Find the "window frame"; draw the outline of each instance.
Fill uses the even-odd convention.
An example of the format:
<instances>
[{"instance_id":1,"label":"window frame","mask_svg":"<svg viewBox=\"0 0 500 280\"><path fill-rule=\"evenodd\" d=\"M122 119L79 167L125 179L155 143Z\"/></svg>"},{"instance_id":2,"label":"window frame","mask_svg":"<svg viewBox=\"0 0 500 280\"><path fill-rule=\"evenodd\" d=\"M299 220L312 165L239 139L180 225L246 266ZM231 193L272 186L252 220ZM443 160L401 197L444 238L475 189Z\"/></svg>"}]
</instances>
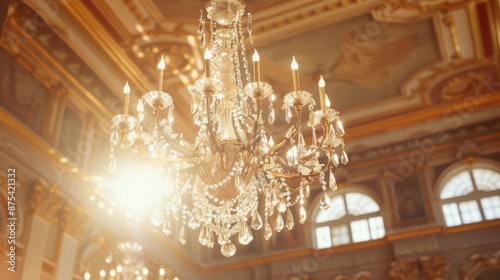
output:
<instances>
[{"instance_id":1,"label":"window frame","mask_svg":"<svg viewBox=\"0 0 500 280\"><path fill-rule=\"evenodd\" d=\"M490 197L495 197L496 195L500 195L500 190L487 191L479 190L473 174L473 169L486 169L491 170L500 174L500 164L496 162L488 160L478 160L473 163L465 163L461 162L450 166L443 171L436 181L436 192L437 204L439 208L440 216L442 223L445 227L453 227L482 222L489 221L486 217L481 200ZM473 190L465 195L441 199L441 194L445 186L451 179L465 171L466 171L472 183ZM482 220L472 222L464 223L463 215L459 203L473 201L478 205L478 209ZM443 205L455 204L458 210L460 224L455 224L448 226L446 221L446 217L443 210Z\"/></svg>"},{"instance_id":2,"label":"window frame","mask_svg":"<svg viewBox=\"0 0 500 280\"><path fill-rule=\"evenodd\" d=\"M342 200L346 209L346 214L335 220L326 221L318 223L316 221L317 215L322 211L319 206L321 198L322 192L319 193L311 205L310 209L311 217L310 221L312 238L312 244L315 249L327 249L318 247L318 239L316 235L316 229L321 227L328 226L330 230L331 247L335 247L382 239L386 236L388 227L387 220L384 214L384 209L380 198L366 187L359 185L350 185L350 186L336 191L332 194L331 190L327 190L331 200L337 196L342 196ZM346 195L349 193L358 193L367 196L377 204L379 211L357 215L350 214L347 207L347 202ZM368 224L370 238L365 241L354 242L351 226L351 222L359 221L364 219ZM335 244L332 236L332 227L337 227L346 226L349 240L348 243ZM379 235L375 232L372 233L370 226L370 218L374 218L376 217L381 217L383 224L384 234L382 237L373 239L371 238L373 234Z\"/></svg>"}]
</instances>

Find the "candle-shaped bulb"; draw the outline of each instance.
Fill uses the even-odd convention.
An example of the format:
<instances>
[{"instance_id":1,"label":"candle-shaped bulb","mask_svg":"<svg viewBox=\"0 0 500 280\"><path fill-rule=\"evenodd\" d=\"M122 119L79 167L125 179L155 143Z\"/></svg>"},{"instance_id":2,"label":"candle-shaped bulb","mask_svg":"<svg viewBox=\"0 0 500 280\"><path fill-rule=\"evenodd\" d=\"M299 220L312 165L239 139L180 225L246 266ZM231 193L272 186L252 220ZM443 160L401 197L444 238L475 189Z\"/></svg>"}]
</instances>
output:
<instances>
[{"instance_id":1,"label":"candle-shaped bulb","mask_svg":"<svg viewBox=\"0 0 500 280\"><path fill-rule=\"evenodd\" d=\"M325 82L322 76L320 76L320 79L318 83L318 86L324 88L325 86Z\"/></svg>"},{"instance_id":2,"label":"candle-shaped bulb","mask_svg":"<svg viewBox=\"0 0 500 280\"><path fill-rule=\"evenodd\" d=\"M328 95L325 95L325 103L326 107L330 107L331 105L330 98L329 100Z\"/></svg>"},{"instance_id":3,"label":"candle-shaped bulb","mask_svg":"<svg viewBox=\"0 0 500 280\"><path fill-rule=\"evenodd\" d=\"M158 64L158 70L164 70L166 66L165 63L163 55L162 55L160 60Z\"/></svg>"},{"instance_id":4,"label":"candle-shaped bulb","mask_svg":"<svg viewBox=\"0 0 500 280\"><path fill-rule=\"evenodd\" d=\"M163 268L162 267L159 271L160 276L164 276L165 274L165 269Z\"/></svg>"},{"instance_id":5,"label":"candle-shaped bulb","mask_svg":"<svg viewBox=\"0 0 500 280\"><path fill-rule=\"evenodd\" d=\"M257 50L255 50L252 58L253 62L253 68L254 82L258 83L259 88L260 86L260 57L258 54Z\"/></svg>"},{"instance_id":6,"label":"candle-shaped bulb","mask_svg":"<svg viewBox=\"0 0 500 280\"><path fill-rule=\"evenodd\" d=\"M295 59L295 56L293 56L293 59L291 64L293 83L295 93L296 92L299 90L300 90L300 86L298 72L298 64Z\"/></svg>"},{"instance_id":7,"label":"candle-shaped bulb","mask_svg":"<svg viewBox=\"0 0 500 280\"><path fill-rule=\"evenodd\" d=\"M129 94L131 90L129 85L128 82L129 81L127 81L123 89L123 93L125 94Z\"/></svg>"},{"instance_id":8,"label":"candle-shaped bulb","mask_svg":"<svg viewBox=\"0 0 500 280\"><path fill-rule=\"evenodd\" d=\"M254 62L259 61L260 61L260 57L257 51L258 50L255 50L253 55L252 59Z\"/></svg>"},{"instance_id":9,"label":"candle-shaped bulb","mask_svg":"<svg viewBox=\"0 0 500 280\"><path fill-rule=\"evenodd\" d=\"M212 57L212 55L209 49L207 48L205 51L204 55L204 59L207 60L211 59Z\"/></svg>"},{"instance_id":10,"label":"candle-shaped bulb","mask_svg":"<svg viewBox=\"0 0 500 280\"><path fill-rule=\"evenodd\" d=\"M90 273L88 272L87 271L84 275L84 279L86 280L90 280Z\"/></svg>"},{"instance_id":11,"label":"candle-shaped bulb","mask_svg":"<svg viewBox=\"0 0 500 280\"><path fill-rule=\"evenodd\" d=\"M321 110L324 111L325 111L327 106L325 100L326 93L325 92L325 82L322 76L320 76L320 79L318 83L319 91L320 102Z\"/></svg>"},{"instance_id":12,"label":"candle-shaped bulb","mask_svg":"<svg viewBox=\"0 0 500 280\"><path fill-rule=\"evenodd\" d=\"M294 70L298 70L299 68L298 63L297 63L294 55L293 58L291 65L291 69Z\"/></svg>"}]
</instances>

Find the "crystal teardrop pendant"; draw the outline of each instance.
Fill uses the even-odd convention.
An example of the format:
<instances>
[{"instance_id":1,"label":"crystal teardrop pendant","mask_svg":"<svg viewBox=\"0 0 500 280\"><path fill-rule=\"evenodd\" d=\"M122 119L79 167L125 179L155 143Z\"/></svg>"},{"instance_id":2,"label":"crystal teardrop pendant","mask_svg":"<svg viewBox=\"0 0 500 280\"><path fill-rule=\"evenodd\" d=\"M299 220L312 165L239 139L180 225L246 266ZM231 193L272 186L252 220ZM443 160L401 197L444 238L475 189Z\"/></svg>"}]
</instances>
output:
<instances>
[{"instance_id":1,"label":"crystal teardrop pendant","mask_svg":"<svg viewBox=\"0 0 500 280\"><path fill-rule=\"evenodd\" d=\"M330 168L329 181L329 185L330 189L334 190L333 191L337 190L337 184L333 173L331 169Z\"/></svg>"},{"instance_id":2,"label":"crystal teardrop pendant","mask_svg":"<svg viewBox=\"0 0 500 280\"><path fill-rule=\"evenodd\" d=\"M305 209L303 205L301 205L299 211L299 217L300 217L299 221L302 225L306 221L307 215Z\"/></svg>"},{"instance_id":3,"label":"crystal teardrop pendant","mask_svg":"<svg viewBox=\"0 0 500 280\"><path fill-rule=\"evenodd\" d=\"M206 230L207 238L208 238L206 246L209 248L213 248L214 244L214 240L212 231L207 228Z\"/></svg>"},{"instance_id":4,"label":"crystal teardrop pendant","mask_svg":"<svg viewBox=\"0 0 500 280\"><path fill-rule=\"evenodd\" d=\"M244 245L246 245L250 243L253 239L253 236L251 231L249 227L246 223L243 223L239 233L239 242Z\"/></svg>"},{"instance_id":5,"label":"crystal teardrop pendant","mask_svg":"<svg viewBox=\"0 0 500 280\"><path fill-rule=\"evenodd\" d=\"M261 229L263 225L262 219L258 211L254 211L254 213L252 217L251 225L252 229L257 230Z\"/></svg>"},{"instance_id":6,"label":"crystal teardrop pendant","mask_svg":"<svg viewBox=\"0 0 500 280\"><path fill-rule=\"evenodd\" d=\"M266 241L269 240L272 235L272 230L270 225L267 219L266 219L264 227L265 234L264 236Z\"/></svg>"},{"instance_id":7,"label":"crystal teardrop pendant","mask_svg":"<svg viewBox=\"0 0 500 280\"><path fill-rule=\"evenodd\" d=\"M221 247L221 253L226 257L230 257L234 255L236 251L236 247L233 243L229 242L224 244Z\"/></svg>"},{"instance_id":8,"label":"crystal teardrop pendant","mask_svg":"<svg viewBox=\"0 0 500 280\"><path fill-rule=\"evenodd\" d=\"M278 213L276 217L275 225L275 229L278 233L279 232L283 229L284 225L284 223L281 213Z\"/></svg>"},{"instance_id":9,"label":"crystal teardrop pendant","mask_svg":"<svg viewBox=\"0 0 500 280\"><path fill-rule=\"evenodd\" d=\"M271 124L273 124L275 120L275 112L274 107L271 107L270 110L268 118L268 122Z\"/></svg>"},{"instance_id":10,"label":"crystal teardrop pendant","mask_svg":"<svg viewBox=\"0 0 500 280\"><path fill-rule=\"evenodd\" d=\"M194 94L192 94L191 102L190 107L190 111L193 115L195 113L198 107L196 100L196 95Z\"/></svg>"},{"instance_id":11,"label":"crystal teardrop pendant","mask_svg":"<svg viewBox=\"0 0 500 280\"><path fill-rule=\"evenodd\" d=\"M200 226L200 222L195 216L194 214L190 219L188 223L189 228L194 229L198 228Z\"/></svg>"},{"instance_id":12,"label":"crystal teardrop pendant","mask_svg":"<svg viewBox=\"0 0 500 280\"><path fill-rule=\"evenodd\" d=\"M344 165L347 164L348 160L348 157L346 151L345 153L345 149L344 151L343 149L340 160Z\"/></svg>"},{"instance_id":13,"label":"crystal teardrop pendant","mask_svg":"<svg viewBox=\"0 0 500 280\"><path fill-rule=\"evenodd\" d=\"M289 124L292 118L292 113L289 106L285 106L285 111L287 124L288 122Z\"/></svg>"},{"instance_id":14,"label":"crystal teardrop pendant","mask_svg":"<svg viewBox=\"0 0 500 280\"><path fill-rule=\"evenodd\" d=\"M267 136L263 133L261 133L259 145L258 149L261 154L267 154L269 150Z\"/></svg>"},{"instance_id":15,"label":"crystal teardrop pendant","mask_svg":"<svg viewBox=\"0 0 500 280\"><path fill-rule=\"evenodd\" d=\"M150 222L155 226L160 226L164 221L164 216L162 211L159 206L156 206L153 211L153 212L151 216Z\"/></svg>"},{"instance_id":16,"label":"crystal teardrop pendant","mask_svg":"<svg viewBox=\"0 0 500 280\"><path fill-rule=\"evenodd\" d=\"M181 227L179 235L178 240L182 245L186 245L185 244L187 240L186 237L185 229L185 225L181 225L183 226Z\"/></svg>"},{"instance_id":17,"label":"crystal teardrop pendant","mask_svg":"<svg viewBox=\"0 0 500 280\"><path fill-rule=\"evenodd\" d=\"M205 225L203 225L200 230L199 237L198 241L204 246L206 246L208 241L207 235L206 234Z\"/></svg>"},{"instance_id":18,"label":"crystal teardrop pendant","mask_svg":"<svg viewBox=\"0 0 500 280\"><path fill-rule=\"evenodd\" d=\"M286 210L287 209L285 200L281 200L280 204L279 202L278 208L277 208L280 213L284 213Z\"/></svg>"},{"instance_id":19,"label":"crystal teardrop pendant","mask_svg":"<svg viewBox=\"0 0 500 280\"><path fill-rule=\"evenodd\" d=\"M290 209L287 210L286 227L289 231L290 230L293 228L294 224L293 214L292 213Z\"/></svg>"},{"instance_id":20,"label":"crystal teardrop pendant","mask_svg":"<svg viewBox=\"0 0 500 280\"><path fill-rule=\"evenodd\" d=\"M341 121L339 120L337 120L335 124L336 126L338 135L341 137L345 135L345 131Z\"/></svg>"},{"instance_id":21,"label":"crystal teardrop pendant","mask_svg":"<svg viewBox=\"0 0 500 280\"><path fill-rule=\"evenodd\" d=\"M310 195L310 185L306 185L305 190L305 196L307 199Z\"/></svg>"},{"instance_id":22,"label":"crystal teardrop pendant","mask_svg":"<svg viewBox=\"0 0 500 280\"><path fill-rule=\"evenodd\" d=\"M339 158L337 154L335 152L332 157L332 162L335 167L337 167L339 164Z\"/></svg>"},{"instance_id":23,"label":"crystal teardrop pendant","mask_svg":"<svg viewBox=\"0 0 500 280\"><path fill-rule=\"evenodd\" d=\"M323 192L320 203L320 209L322 210L326 210L331 206L330 202L330 198L329 197L326 193L327 192Z\"/></svg>"},{"instance_id":24,"label":"crystal teardrop pendant","mask_svg":"<svg viewBox=\"0 0 500 280\"><path fill-rule=\"evenodd\" d=\"M164 223L162 228L162 232L167 236L171 235L173 231L172 228L172 226L169 220L167 218Z\"/></svg>"},{"instance_id":25,"label":"crystal teardrop pendant","mask_svg":"<svg viewBox=\"0 0 500 280\"><path fill-rule=\"evenodd\" d=\"M312 130L312 146L316 146L315 147L317 146L317 141L316 132L314 128Z\"/></svg>"}]
</instances>

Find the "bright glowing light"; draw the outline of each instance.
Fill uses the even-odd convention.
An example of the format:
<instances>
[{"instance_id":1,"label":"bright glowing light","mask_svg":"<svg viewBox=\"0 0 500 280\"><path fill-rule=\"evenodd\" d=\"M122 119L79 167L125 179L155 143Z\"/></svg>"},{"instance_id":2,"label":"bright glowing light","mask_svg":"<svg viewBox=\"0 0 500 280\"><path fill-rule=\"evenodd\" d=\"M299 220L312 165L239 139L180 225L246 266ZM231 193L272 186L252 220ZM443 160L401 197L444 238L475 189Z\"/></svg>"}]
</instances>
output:
<instances>
[{"instance_id":1,"label":"bright glowing light","mask_svg":"<svg viewBox=\"0 0 500 280\"><path fill-rule=\"evenodd\" d=\"M129 85L128 82L129 81L127 81L123 89L123 93L125 94L129 94L131 90Z\"/></svg>"},{"instance_id":2,"label":"bright glowing light","mask_svg":"<svg viewBox=\"0 0 500 280\"><path fill-rule=\"evenodd\" d=\"M319 87L323 87L324 89L325 85L325 82L322 76L320 76L320 81L319 79L318 85Z\"/></svg>"},{"instance_id":3,"label":"bright glowing light","mask_svg":"<svg viewBox=\"0 0 500 280\"><path fill-rule=\"evenodd\" d=\"M164 70L166 65L165 64L164 58L162 54L159 64L158 62L158 69L160 70Z\"/></svg>"},{"instance_id":4,"label":"bright glowing light","mask_svg":"<svg viewBox=\"0 0 500 280\"><path fill-rule=\"evenodd\" d=\"M211 59L212 57L212 55L209 49L207 48L205 51L204 55L204 59L207 60Z\"/></svg>"},{"instance_id":5,"label":"bright glowing light","mask_svg":"<svg viewBox=\"0 0 500 280\"><path fill-rule=\"evenodd\" d=\"M293 56L293 59L291 65L291 69L294 70L298 70L299 68L298 64L295 58L295 56Z\"/></svg>"},{"instance_id":6,"label":"bright glowing light","mask_svg":"<svg viewBox=\"0 0 500 280\"><path fill-rule=\"evenodd\" d=\"M161 171L151 167L142 166L141 168L130 168L133 170L126 169L122 171L116 179L110 183L110 192L109 196L114 198L118 208L122 209L126 212L130 214L129 218L146 217L150 210L151 201L155 201L161 193L162 183L168 181L168 179L161 175Z\"/></svg>"},{"instance_id":7,"label":"bright glowing light","mask_svg":"<svg viewBox=\"0 0 500 280\"><path fill-rule=\"evenodd\" d=\"M90 273L88 272L87 271L84 275L84 279L86 280L90 280Z\"/></svg>"},{"instance_id":8,"label":"bright glowing light","mask_svg":"<svg viewBox=\"0 0 500 280\"><path fill-rule=\"evenodd\" d=\"M149 271L147 268L144 268L143 270L143 274L146 275L148 275Z\"/></svg>"},{"instance_id":9,"label":"bright glowing light","mask_svg":"<svg viewBox=\"0 0 500 280\"><path fill-rule=\"evenodd\" d=\"M166 269L162 268L159 270L159 274L162 276L166 275L165 274L165 270Z\"/></svg>"},{"instance_id":10,"label":"bright glowing light","mask_svg":"<svg viewBox=\"0 0 500 280\"><path fill-rule=\"evenodd\" d=\"M105 277L106 276L106 272L104 270L100 270L100 275L101 277Z\"/></svg>"},{"instance_id":11,"label":"bright glowing light","mask_svg":"<svg viewBox=\"0 0 500 280\"><path fill-rule=\"evenodd\" d=\"M122 266L120 265L118 265L116 269L117 272L120 273L122 272Z\"/></svg>"},{"instance_id":12,"label":"bright glowing light","mask_svg":"<svg viewBox=\"0 0 500 280\"><path fill-rule=\"evenodd\" d=\"M272 136L270 136L269 141L269 146L274 146L275 144Z\"/></svg>"},{"instance_id":13,"label":"bright glowing light","mask_svg":"<svg viewBox=\"0 0 500 280\"><path fill-rule=\"evenodd\" d=\"M255 50L253 55L252 59L254 62L259 61L260 61L260 57L257 51L258 50Z\"/></svg>"},{"instance_id":14,"label":"bright glowing light","mask_svg":"<svg viewBox=\"0 0 500 280\"><path fill-rule=\"evenodd\" d=\"M110 276L112 277L116 276L116 271L115 270L111 270L110 272Z\"/></svg>"}]
</instances>

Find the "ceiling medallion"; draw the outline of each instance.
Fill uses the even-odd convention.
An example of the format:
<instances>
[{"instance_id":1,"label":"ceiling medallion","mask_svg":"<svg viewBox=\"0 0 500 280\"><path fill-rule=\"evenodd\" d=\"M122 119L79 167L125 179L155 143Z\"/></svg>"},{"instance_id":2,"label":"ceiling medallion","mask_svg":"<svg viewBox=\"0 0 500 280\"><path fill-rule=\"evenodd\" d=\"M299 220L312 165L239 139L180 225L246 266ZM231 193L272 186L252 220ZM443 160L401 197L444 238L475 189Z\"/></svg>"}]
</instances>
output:
<instances>
[{"instance_id":1,"label":"ceiling medallion","mask_svg":"<svg viewBox=\"0 0 500 280\"><path fill-rule=\"evenodd\" d=\"M268 241L274 230L279 232L285 228L291 230L295 222L293 211L301 224L306 220L305 200L309 197L311 183L318 182L322 187L321 209L327 209L330 205L327 189L335 190L337 186L332 170L341 163L346 164L348 160L343 139L344 130L337 111L329 107L323 78L319 82L320 109L314 110L315 102L311 93L300 89L298 65L294 57L291 66L293 90L284 96L283 107L286 122L291 123L282 140L276 141L266 132L268 124L273 124L276 118L273 103L275 99L271 85L261 81L259 56L256 50L253 56L253 78L250 74L244 41L244 30L242 26L245 3L239 0L212 0L207 3L206 7L209 24L210 44L205 53L205 74L190 87L192 97L190 109L198 129L194 143L188 143L180 134L173 131L174 117L172 96L162 90L164 63L163 57L158 65L158 81L157 88L144 94L137 104L137 116L129 115L130 88L127 83L124 89L124 100L123 113L115 116L112 120L110 141L112 145L109 172L115 172L116 160L113 151L117 148L129 151L143 164L160 165L165 177L163 194L151 217L152 224L159 227L168 235L173 233L175 223L180 225L178 240L183 244L187 243L187 229L197 230L200 244L212 248L217 241L221 246L221 253L228 258L236 253L235 241L246 246L253 240L252 230L264 229L264 237ZM309 111L307 126L311 129L311 143L306 143L303 134L302 115L305 108ZM202 48L205 44L205 18L201 15L199 30ZM247 27L249 42L253 43L251 18L248 14ZM145 109L152 111L153 120L145 121ZM265 117L262 108L269 105L269 114Z\"/></svg>"}]
</instances>

